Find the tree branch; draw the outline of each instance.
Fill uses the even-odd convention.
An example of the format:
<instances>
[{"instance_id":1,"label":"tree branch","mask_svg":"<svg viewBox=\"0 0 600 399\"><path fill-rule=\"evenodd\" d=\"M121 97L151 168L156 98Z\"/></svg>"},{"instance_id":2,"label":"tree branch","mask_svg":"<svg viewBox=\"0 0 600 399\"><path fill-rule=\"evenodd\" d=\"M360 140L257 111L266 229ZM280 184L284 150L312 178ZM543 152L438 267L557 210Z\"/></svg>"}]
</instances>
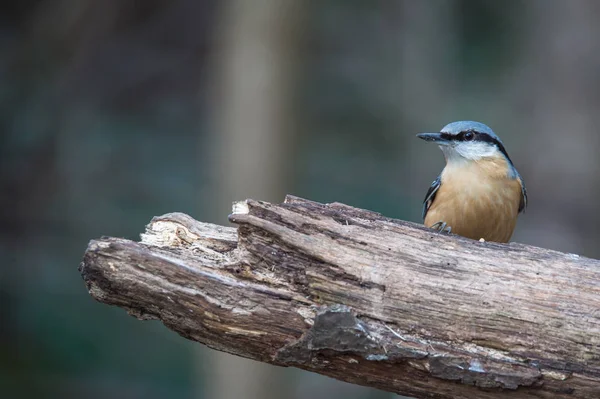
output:
<instances>
[{"instance_id":1,"label":"tree branch","mask_svg":"<svg viewBox=\"0 0 600 399\"><path fill-rule=\"evenodd\" d=\"M423 226L386 218L376 213L336 203L325 205L289 196L279 205L252 200L236 203L230 220L238 225L237 229L198 222L184 214L174 213L152 219L140 243L112 237L91 241L79 268L92 296L103 303L120 306L139 319L157 319L183 336L222 351L276 365L298 367L346 381L420 398L600 398L600 261L514 243L508 245L473 241L461 237L436 234Z\"/></svg>"}]
</instances>

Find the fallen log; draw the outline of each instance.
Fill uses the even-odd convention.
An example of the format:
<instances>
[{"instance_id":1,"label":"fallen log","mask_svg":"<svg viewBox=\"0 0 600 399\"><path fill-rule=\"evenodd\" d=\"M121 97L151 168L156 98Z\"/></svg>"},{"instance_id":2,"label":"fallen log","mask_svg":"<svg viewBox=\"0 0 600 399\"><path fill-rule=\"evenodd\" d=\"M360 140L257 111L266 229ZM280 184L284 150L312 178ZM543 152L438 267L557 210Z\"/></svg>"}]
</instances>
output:
<instances>
[{"instance_id":1,"label":"fallen log","mask_svg":"<svg viewBox=\"0 0 600 399\"><path fill-rule=\"evenodd\" d=\"M387 218L379 214L337 203L323 204L288 196L282 205L250 200L235 203L230 219L238 229L199 222L184 214L173 213L153 218L139 242L106 236L90 242L79 269L90 293L98 301L123 308L138 319L157 319L184 337L225 352L280 366L293 366L349 382L419 398L600 398L600 260L514 243L508 245L475 241L453 235L439 234L420 225Z\"/></svg>"}]
</instances>

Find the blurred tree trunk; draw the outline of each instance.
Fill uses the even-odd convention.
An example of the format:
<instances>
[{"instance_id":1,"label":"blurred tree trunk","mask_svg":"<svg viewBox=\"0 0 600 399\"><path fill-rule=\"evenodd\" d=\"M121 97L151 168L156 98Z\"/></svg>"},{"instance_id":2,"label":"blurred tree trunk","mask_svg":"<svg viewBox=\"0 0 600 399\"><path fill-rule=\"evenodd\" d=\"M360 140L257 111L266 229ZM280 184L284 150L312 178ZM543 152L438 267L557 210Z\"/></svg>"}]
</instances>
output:
<instances>
[{"instance_id":1,"label":"blurred tree trunk","mask_svg":"<svg viewBox=\"0 0 600 399\"><path fill-rule=\"evenodd\" d=\"M280 202L290 187L286 178L287 160L290 155L288 144L293 133L291 104L294 73L294 55L298 48L299 28L303 3L292 0L223 1L217 18L212 65L212 90L210 98L217 98L216 104L208 104L212 121L212 167L212 222L226 223L232 201L251 197ZM285 370L223 353L202 349L198 362L211 362L200 366L205 372L207 384L197 391L198 396L214 399L258 398L263 399L282 397L277 390L283 383Z\"/></svg>"}]
</instances>

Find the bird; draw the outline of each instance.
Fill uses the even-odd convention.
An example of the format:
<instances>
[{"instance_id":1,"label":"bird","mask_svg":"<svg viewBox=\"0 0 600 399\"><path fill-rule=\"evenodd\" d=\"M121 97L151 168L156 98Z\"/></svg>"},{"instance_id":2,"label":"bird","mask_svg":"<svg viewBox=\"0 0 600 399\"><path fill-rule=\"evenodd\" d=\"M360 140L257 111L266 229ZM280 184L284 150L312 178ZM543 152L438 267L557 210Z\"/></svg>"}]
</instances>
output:
<instances>
[{"instance_id":1,"label":"bird","mask_svg":"<svg viewBox=\"0 0 600 399\"><path fill-rule=\"evenodd\" d=\"M446 125L438 132L417 134L418 138L437 144L442 151L446 161L445 167L429 188L423 202L422 217L425 225L438 231L455 234L476 240L480 240L507 243L513 235L518 216L527 206L527 192L523 179L513 164L501 140L490 127L480 122L472 121L456 121Z\"/></svg>"}]
</instances>

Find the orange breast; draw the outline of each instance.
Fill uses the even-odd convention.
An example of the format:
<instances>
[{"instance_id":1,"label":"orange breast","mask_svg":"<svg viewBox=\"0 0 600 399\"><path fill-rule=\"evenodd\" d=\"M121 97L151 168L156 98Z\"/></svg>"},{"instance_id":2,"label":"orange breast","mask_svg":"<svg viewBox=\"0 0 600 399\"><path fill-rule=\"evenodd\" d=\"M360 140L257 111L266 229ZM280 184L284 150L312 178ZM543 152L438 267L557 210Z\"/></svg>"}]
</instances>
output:
<instances>
[{"instance_id":1,"label":"orange breast","mask_svg":"<svg viewBox=\"0 0 600 399\"><path fill-rule=\"evenodd\" d=\"M502 165L501 160L495 160L484 163L475 163L458 167L446 167L441 175L442 183L426 215L424 224L429 227L440 221L445 222L451 227L451 232L463 236L477 240L483 237L486 241L509 242L515 228L521 196L521 186L518 180L508 178L506 173L507 165Z\"/></svg>"}]
</instances>

